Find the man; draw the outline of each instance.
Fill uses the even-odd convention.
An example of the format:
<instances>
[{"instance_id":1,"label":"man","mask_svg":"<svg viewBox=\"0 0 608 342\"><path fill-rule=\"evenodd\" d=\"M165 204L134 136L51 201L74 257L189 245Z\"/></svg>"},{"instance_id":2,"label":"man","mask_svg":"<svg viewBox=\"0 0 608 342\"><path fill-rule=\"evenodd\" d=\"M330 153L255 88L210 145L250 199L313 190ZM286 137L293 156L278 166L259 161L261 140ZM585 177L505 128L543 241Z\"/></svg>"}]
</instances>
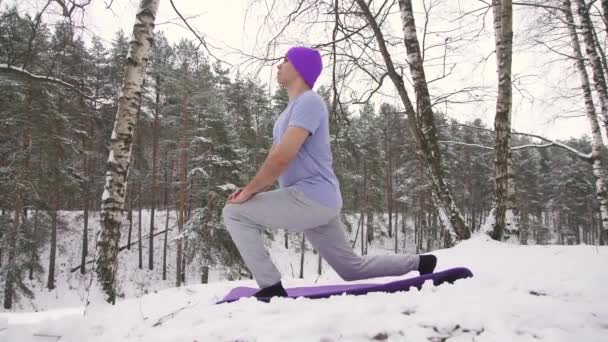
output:
<instances>
[{"instance_id":1,"label":"man","mask_svg":"<svg viewBox=\"0 0 608 342\"><path fill-rule=\"evenodd\" d=\"M288 295L281 283L281 276L264 247L260 231L265 228L276 229L282 228L292 232L303 232L306 238L334 270L345 280L354 280L385 276L397 276L416 270L423 274L432 273L436 264L436 256L430 255L357 256L352 250L346 237L340 221L342 202L339 183L333 171L330 144L328 111L324 99L312 89L322 69L321 56L316 50L304 47L290 48L278 69L277 78L280 85L286 87L290 102L274 123L273 136L274 141L267 158L253 179L244 187L231 194L223 211L224 222L233 240L261 290L254 295L260 299ZM261 191L279 179L280 189L266 192Z\"/></svg>"}]
</instances>

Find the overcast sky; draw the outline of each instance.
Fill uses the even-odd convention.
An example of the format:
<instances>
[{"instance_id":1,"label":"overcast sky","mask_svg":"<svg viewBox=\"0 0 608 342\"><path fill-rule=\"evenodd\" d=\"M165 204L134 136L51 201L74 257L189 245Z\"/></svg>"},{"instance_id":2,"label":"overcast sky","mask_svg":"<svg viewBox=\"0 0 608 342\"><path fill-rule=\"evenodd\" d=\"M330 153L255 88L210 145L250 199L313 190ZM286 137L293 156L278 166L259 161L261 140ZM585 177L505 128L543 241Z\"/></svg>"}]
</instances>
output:
<instances>
[{"instance_id":1,"label":"overcast sky","mask_svg":"<svg viewBox=\"0 0 608 342\"><path fill-rule=\"evenodd\" d=\"M566 100L560 96L559 88L566 84L571 87L578 87L578 76L573 72L572 63L565 62L557 63L548 61L557 59L542 49L531 49L527 46L515 49L513 72L522 78L516 83L518 87L514 89L513 128L519 131L539 134L550 138L561 139L589 134L589 126L585 117L581 117L582 99ZM262 1L251 6L251 0L227 0L217 1L173 0L183 16L198 16L189 20L190 24L221 50L213 50L221 58L232 63L240 62L232 48L243 50L249 53L263 47L268 38L268 30L259 32L262 17L266 10ZM492 16L490 11L486 17L486 32L475 42L459 50L457 58L463 59L457 62L453 76L436 83L431 90L434 94L456 90L464 86L485 86L494 94L496 85L496 67L493 55L484 63L478 62L493 51L492 23ZM104 0L94 0L88 9L84 20L90 34L95 33L109 44L115 32L122 28L129 36L132 31L138 0L114 0L110 11L106 7ZM168 0L161 0L157 20L157 30L163 30L171 42L175 42L182 38L194 39L193 35L179 21ZM493 99L484 103L453 105L449 108L451 116L461 121L480 118L489 126L493 126L495 105ZM450 16L458 16L457 12L468 11L467 3L477 8L481 2L468 0L456 2L447 1L432 13L429 26L437 30L443 25L450 25ZM530 20L529 15L517 8L514 21L516 45L522 40ZM274 89L276 85L273 67L264 67L259 75L260 80ZM281 42L301 41L305 43L314 43L314 37L310 35L286 37ZM280 17L280 12L293 7L293 1L281 1L281 8L274 10L275 16ZM394 34L400 34L400 19L396 14L392 26ZM38 0L27 0L19 6L34 8ZM389 81L384 93L396 94ZM280 47L275 52L277 57L284 54L286 47ZM329 71L318 82L328 84ZM421 1L414 1L414 10L421 10ZM578 116L571 118L556 118L556 114ZM433 70L428 70L427 79L433 78ZM470 22L466 25L477 25L481 28L481 23ZM421 27L422 21L417 19L417 25ZM250 72L254 69L250 68L242 71Z\"/></svg>"}]
</instances>

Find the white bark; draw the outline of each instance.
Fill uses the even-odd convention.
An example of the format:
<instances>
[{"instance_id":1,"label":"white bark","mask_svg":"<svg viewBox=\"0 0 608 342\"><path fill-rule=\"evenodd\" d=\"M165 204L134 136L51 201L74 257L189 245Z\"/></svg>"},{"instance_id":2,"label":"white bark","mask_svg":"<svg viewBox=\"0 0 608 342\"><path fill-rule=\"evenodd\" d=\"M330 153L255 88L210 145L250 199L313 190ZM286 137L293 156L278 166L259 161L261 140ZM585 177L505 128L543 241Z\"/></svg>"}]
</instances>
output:
<instances>
[{"instance_id":1,"label":"white bark","mask_svg":"<svg viewBox=\"0 0 608 342\"><path fill-rule=\"evenodd\" d=\"M608 233L608 181L606 168L604 158L604 152L605 148L602 139L599 122L594 106L589 78L582 55L582 51L576 30L572 12L572 6L570 0L563 0L562 4L574 52L576 66L581 80L581 86L583 93L587 118L590 125L592 136L592 145L591 160L593 167L593 173L596 180L596 196L600 204L600 211L602 220L601 225L603 230Z\"/></svg>"},{"instance_id":2,"label":"white bark","mask_svg":"<svg viewBox=\"0 0 608 342\"><path fill-rule=\"evenodd\" d=\"M515 196L514 178L512 174L511 131L512 89L511 83L512 49L513 32L512 27L512 0L493 0L492 4L494 19L498 81L498 94L496 106L495 127L495 169L496 217L493 233L493 237L498 240L503 240L506 232L508 235L510 228L517 231L517 212ZM507 222L507 217L512 218Z\"/></svg>"},{"instance_id":3,"label":"white bark","mask_svg":"<svg viewBox=\"0 0 608 342\"><path fill-rule=\"evenodd\" d=\"M416 97L416 118L414 122L417 127L416 132L420 137L418 146L422 153L422 162L431 184L433 201L438 211L441 224L447 230L449 239L453 241L470 237L470 230L465 224L464 220L452 197L443 175L440 153L432 106L423 65L423 60L416 32L413 8L411 0L399 0L399 5L402 22L402 27L407 54L408 62L414 85ZM406 113L409 107L406 106Z\"/></svg>"},{"instance_id":4,"label":"white bark","mask_svg":"<svg viewBox=\"0 0 608 342\"><path fill-rule=\"evenodd\" d=\"M595 88L598 95L599 102L601 109L601 113L603 120L606 123L605 128L608 135L608 91L605 76L600 57L597 52L596 45L597 43L593 35L593 29L588 7L584 0L575 0L577 5L577 11L580 22L581 32L585 46L585 51L590 63Z\"/></svg>"},{"instance_id":5,"label":"white bark","mask_svg":"<svg viewBox=\"0 0 608 342\"><path fill-rule=\"evenodd\" d=\"M111 148L108 159L102 203L101 219L102 227L101 237L98 242L100 252L96 272L102 287L107 296L106 300L111 303L115 302L116 293L115 282L117 267L118 245L120 237L120 230L127 187L127 180L132 148L132 141L144 74L145 65L148 58L148 52L153 41L153 32L155 18L160 0L141 0L137 14L126 62L124 79L113 131L111 137Z\"/></svg>"}]
</instances>

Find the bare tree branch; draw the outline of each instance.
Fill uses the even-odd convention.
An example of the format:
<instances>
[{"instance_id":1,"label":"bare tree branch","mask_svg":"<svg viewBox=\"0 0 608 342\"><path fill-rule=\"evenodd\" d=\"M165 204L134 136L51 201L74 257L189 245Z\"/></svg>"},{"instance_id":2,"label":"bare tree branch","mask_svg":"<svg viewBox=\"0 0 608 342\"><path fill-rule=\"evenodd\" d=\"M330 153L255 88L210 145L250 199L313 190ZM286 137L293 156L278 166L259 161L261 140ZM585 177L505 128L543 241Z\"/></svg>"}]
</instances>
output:
<instances>
[{"instance_id":1,"label":"bare tree branch","mask_svg":"<svg viewBox=\"0 0 608 342\"><path fill-rule=\"evenodd\" d=\"M589 59L586 58L581 58L569 55L558 51L551 47L547 44L543 42L538 40L534 40L535 42L544 46L551 51L557 54L567 58L570 59L580 59L585 61Z\"/></svg>"},{"instance_id":2,"label":"bare tree branch","mask_svg":"<svg viewBox=\"0 0 608 342\"><path fill-rule=\"evenodd\" d=\"M439 143L453 145L458 145L463 146L474 147L483 149L488 150L493 150L496 148L477 144L467 143L456 141L439 141ZM528 148L545 148L553 146L557 146L552 143L548 143L546 144L528 144L515 147L511 147L511 150L520 150Z\"/></svg>"},{"instance_id":3,"label":"bare tree branch","mask_svg":"<svg viewBox=\"0 0 608 342\"><path fill-rule=\"evenodd\" d=\"M514 5L532 7L541 8L555 10L561 12L563 11L563 9L558 7L547 5L540 3L528 3L516 2L511 3Z\"/></svg>"},{"instance_id":4,"label":"bare tree branch","mask_svg":"<svg viewBox=\"0 0 608 342\"><path fill-rule=\"evenodd\" d=\"M209 43L194 30L189 24L185 17L184 18L180 12L179 12L174 3L173 0L170 0L171 5L174 10L188 28L198 39L209 55L218 61L219 61L230 66L234 66L233 65L227 62L222 60L214 55L209 48L210 46L215 49L219 49Z\"/></svg>"},{"instance_id":5,"label":"bare tree branch","mask_svg":"<svg viewBox=\"0 0 608 342\"><path fill-rule=\"evenodd\" d=\"M73 15L75 10L79 9L84 12L85 7L89 5L93 0L84 0L80 3L75 0L51 0L48 2L55 2L61 7L62 11L62 16L66 18L72 24Z\"/></svg>"},{"instance_id":6,"label":"bare tree branch","mask_svg":"<svg viewBox=\"0 0 608 342\"><path fill-rule=\"evenodd\" d=\"M478 144L467 143L456 141L445 141L439 140L438 143L443 144L453 145L457 145L473 147L479 148L487 150L494 150L494 148Z\"/></svg>"},{"instance_id":7,"label":"bare tree branch","mask_svg":"<svg viewBox=\"0 0 608 342\"><path fill-rule=\"evenodd\" d=\"M25 76L34 80L48 82L60 85L67 88L77 92L85 98L90 100L94 100L94 96L90 94L85 93L80 89L75 86L60 79L46 76L42 76L33 74L21 68L16 67L5 64L0 64L0 71L8 73L15 73L20 75Z\"/></svg>"},{"instance_id":8,"label":"bare tree branch","mask_svg":"<svg viewBox=\"0 0 608 342\"><path fill-rule=\"evenodd\" d=\"M525 145L517 147L511 149L521 149L531 147L538 147L545 148L551 146L559 147L568 151L574 154L584 161L591 162L593 161L592 154L590 153L585 153L578 150L565 144L535 134L518 132L512 131L511 134L516 135L526 136L539 139L549 143L548 144L538 145ZM449 127L456 126L465 127L473 129L485 131L494 133L494 130L489 129L481 127L477 127L464 124L459 124L455 123L453 124L438 126L438 128L443 127ZM476 147L482 147L485 149L493 149L493 148L480 145ZM477 144L471 144L472 147ZM450 143L450 142L444 142L442 143ZM457 143L459 144L466 144L464 143ZM452 144L457 142L451 142Z\"/></svg>"}]
</instances>

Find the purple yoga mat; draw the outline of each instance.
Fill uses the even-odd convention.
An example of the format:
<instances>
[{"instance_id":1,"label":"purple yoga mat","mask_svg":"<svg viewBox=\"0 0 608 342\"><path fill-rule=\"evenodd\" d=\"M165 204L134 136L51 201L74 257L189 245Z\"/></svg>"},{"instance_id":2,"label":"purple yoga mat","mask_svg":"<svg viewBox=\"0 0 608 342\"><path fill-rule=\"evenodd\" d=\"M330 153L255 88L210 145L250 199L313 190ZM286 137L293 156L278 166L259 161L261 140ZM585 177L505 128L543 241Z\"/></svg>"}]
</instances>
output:
<instances>
[{"instance_id":1,"label":"purple yoga mat","mask_svg":"<svg viewBox=\"0 0 608 342\"><path fill-rule=\"evenodd\" d=\"M357 295L361 295L372 292L391 292L406 291L413 287L421 288L424 282L428 280L432 280L435 286L439 285L445 282L453 282L459 279L472 277L473 273L468 269L463 267L459 267L421 276L384 283L348 284L326 285L306 287L301 287L287 288L288 297L292 298L303 297L314 299L319 298L326 298L331 296L344 294ZM242 298L250 297L259 290L258 288L246 287L238 287L233 289L220 301L216 304L232 302Z\"/></svg>"}]
</instances>

